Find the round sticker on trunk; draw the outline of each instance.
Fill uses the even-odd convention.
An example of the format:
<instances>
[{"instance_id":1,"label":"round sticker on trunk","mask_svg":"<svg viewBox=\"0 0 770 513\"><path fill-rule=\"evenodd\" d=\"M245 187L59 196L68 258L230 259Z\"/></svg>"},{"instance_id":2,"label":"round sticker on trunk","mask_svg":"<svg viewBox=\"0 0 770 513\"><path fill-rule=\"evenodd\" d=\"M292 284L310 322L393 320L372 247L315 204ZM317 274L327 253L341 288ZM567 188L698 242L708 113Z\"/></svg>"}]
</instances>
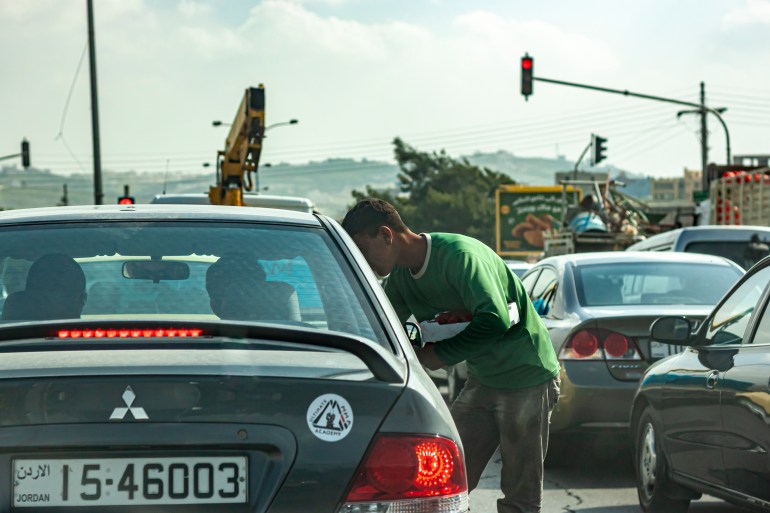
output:
<instances>
[{"instance_id":1,"label":"round sticker on trunk","mask_svg":"<svg viewBox=\"0 0 770 513\"><path fill-rule=\"evenodd\" d=\"M308 408L307 415L307 420L308 426L312 433L318 438L325 441L332 442L341 440L349 434L353 424L353 412L348 402L341 396L334 394L325 394L315 399Z\"/></svg>"}]
</instances>

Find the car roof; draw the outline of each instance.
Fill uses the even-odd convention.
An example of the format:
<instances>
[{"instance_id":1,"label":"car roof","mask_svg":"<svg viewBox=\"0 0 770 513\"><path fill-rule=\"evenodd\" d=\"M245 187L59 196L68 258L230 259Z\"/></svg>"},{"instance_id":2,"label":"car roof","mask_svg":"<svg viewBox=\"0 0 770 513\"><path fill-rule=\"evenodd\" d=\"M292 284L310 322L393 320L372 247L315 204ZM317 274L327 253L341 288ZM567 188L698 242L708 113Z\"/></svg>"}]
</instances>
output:
<instances>
[{"instance_id":1,"label":"car roof","mask_svg":"<svg viewBox=\"0 0 770 513\"><path fill-rule=\"evenodd\" d=\"M715 240L713 239L743 241L748 239L751 235L758 232L770 236L770 227L747 225L705 225L680 228L651 236L630 246L626 251L633 251L639 248L646 248L650 246L672 242L678 238L689 241L694 240Z\"/></svg>"},{"instance_id":2,"label":"car roof","mask_svg":"<svg viewBox=\"0 0 770 513\"><path fill-rule=\"evenodd\" d=\"M271 195L251 193L244 193L242 196L244 203L249 206L260 206L270 208L303 207L311 209L315 206L312 200L302 197ZM150 202L154 204L201 204L210 205L209 195L205 193L176 193L172 194L156 194Z\"/></svg>"},{"instance_id":3,"label":"car roof","mask_svg":"<svg viewBox=\"0 0 770 513\"><path fill-rule=\"evenodd\" d=\"M538 263L559 266L569 263L575 266L588 265L616 262L660 262L721 265L739 268L737 265L725 258L716 256L696 253L670 252L626 251L601 252L579 253L549 257Z\"/></svg>"},{"instance_id":4,"label":"car roof","mask_svg":"<svg viewBox=\"0 0 770 513\"><path fill-rule=\"evenodd\" d=\"M136 204L132 205L95 205L37 208L0 211L0 224L59 222L63 221L152 220L156 221L180 220L249 221L312 226L321 226L319 219L313 214L282 209L274 209L258 207L247 207L177 204Z\"/></svg>"}]
</instances>

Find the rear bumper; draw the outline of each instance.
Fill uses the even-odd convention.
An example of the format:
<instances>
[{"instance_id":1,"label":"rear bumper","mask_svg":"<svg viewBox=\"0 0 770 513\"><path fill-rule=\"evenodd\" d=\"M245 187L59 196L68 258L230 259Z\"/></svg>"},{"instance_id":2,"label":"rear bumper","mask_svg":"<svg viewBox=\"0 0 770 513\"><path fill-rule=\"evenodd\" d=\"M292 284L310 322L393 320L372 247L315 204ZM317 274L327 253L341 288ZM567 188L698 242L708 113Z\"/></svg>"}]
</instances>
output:
<instances>
[{"instance_id":1,"label":"rear bumper","mask_svg":"<svg viewBox=\"0 0 770 513\"><path fill-rule=\"evenodd\" d=\"M552 433L595 433L599 432L628 433L630 411L634 395L638 386L637 381L621 381L612 377L605 361L561 361L561 391L558 403L552 415L550 429Z\"/></svg>"}]
</instances>

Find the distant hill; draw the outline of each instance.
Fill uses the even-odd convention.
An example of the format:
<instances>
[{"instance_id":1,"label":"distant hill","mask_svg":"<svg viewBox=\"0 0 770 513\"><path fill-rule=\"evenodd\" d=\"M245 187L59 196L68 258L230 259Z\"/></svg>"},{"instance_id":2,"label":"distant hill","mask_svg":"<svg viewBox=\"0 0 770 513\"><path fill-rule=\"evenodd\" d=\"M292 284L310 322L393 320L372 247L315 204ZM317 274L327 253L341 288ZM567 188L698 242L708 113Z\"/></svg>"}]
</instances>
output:
<instances>
[{"instance_id":1,"label":"distant hill","mask_svg":"<svg viewBox=\"0 0 770 513\"><path fill-rule=\"evenodd\" d=\"M352 201L351 190L362 190L368 185L380 189L397 189L398 166L386 162L340 158L298 165L282 164L259 168L259 187L268 194L303 196L313 200L320 211L336 218L341 217ZM0 170L0 207L7 209L54 206L60 203L63 195L63 187L66 183L69 204L93 204L93 176L86 174L59 175L51 170L30 169L26 171L13 167L5 167ZM508 175L517 183L526 184L553 185L555 172L572 170L574 163L562 157L554 159L517 157L507 152L500 151L492 153L476 153L465 157L471 163L493 169ZM147 203L164 189L163 174L124 172L118 173L105 170L103 176L104 203L115 203L125 184L129 184L131 193L139 203ZM207 192L214 179L213 170L205 173L169 175L164 186L167 193ZM641 199L649 196L649 178L613 169L613 177L624 176L629 186L624 191ZM608 171L600 166L597 171Z\"/></svg>"}]
</instances>

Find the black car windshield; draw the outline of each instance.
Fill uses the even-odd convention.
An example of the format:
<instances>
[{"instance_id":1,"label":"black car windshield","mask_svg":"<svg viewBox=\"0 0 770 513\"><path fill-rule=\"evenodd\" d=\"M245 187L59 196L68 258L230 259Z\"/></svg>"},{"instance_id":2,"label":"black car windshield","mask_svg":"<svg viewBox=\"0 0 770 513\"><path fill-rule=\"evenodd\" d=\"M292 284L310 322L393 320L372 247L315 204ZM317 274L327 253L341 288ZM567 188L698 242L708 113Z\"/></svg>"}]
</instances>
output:
<instances>
[{"instance_id":1,"label":"black car windshield","mask_svg":"<svg viewBox=\"0 0 770 513\"><path fill-rule=\"evenodd\" d=\"M2 322L66 319L101 320L144 319L254 322L302 326L342 332L364 337L386 345L385 337L370 304L349 266L326 232L318 228L249 223L177 222L145 222L68 223L9 227L0 231L0 278L2 286Z\"/></svg>"},{"instance_id":2,"label":"black car windshield","mask_svg":"<svg viewBox=\"0 0 770 513\"><path fill-rule=\"evenodd\" d=\"M648 305L715 305L726 292L740 277L741 273L738 269L724 265L693 263L645 262L625 262L577 266L575 270L578 296L581 306Z\"/></svg>"}]
</instances>

